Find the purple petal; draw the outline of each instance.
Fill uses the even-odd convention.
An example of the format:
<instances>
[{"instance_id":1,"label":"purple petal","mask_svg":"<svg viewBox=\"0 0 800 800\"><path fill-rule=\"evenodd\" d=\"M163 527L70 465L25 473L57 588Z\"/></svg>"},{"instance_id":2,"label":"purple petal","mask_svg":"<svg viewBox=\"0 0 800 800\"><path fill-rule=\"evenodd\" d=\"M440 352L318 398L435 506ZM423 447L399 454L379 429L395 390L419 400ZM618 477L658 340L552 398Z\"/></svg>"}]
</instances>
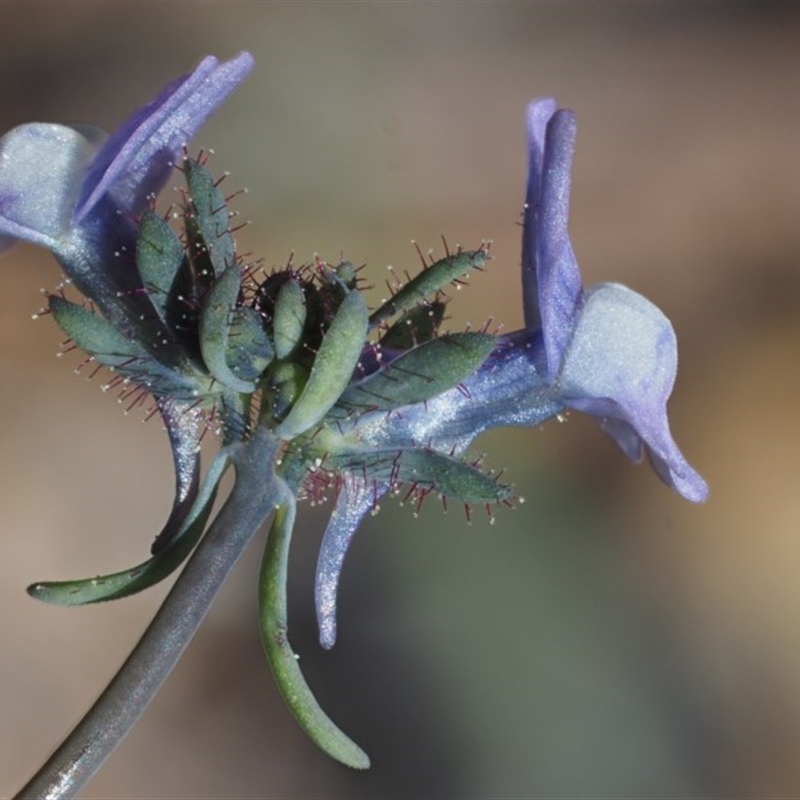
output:
<instances>
[{"instance_id":1,"label":"purple petal","mask_svg":"<svg viewBox=\"0 0 800 800\"><path fill-rule=\"evenodd\" d=\"M553 98L545 97L530 102L527 112L528 146L528 179L523 217L522 268L523 302L525 326L530 330L535 330L541 327L537 270L537 243L546 127L557 107L557 103Z\"/></svg>"},{"instance_id":2,"label":"purple petal","mask_svg":"<svg viewBox=\"0 0 800 800\"><path fill-rule=\"evenodd\" d=\"M573 113L560 109L550 119L546 132L539 214L537 218L537 269L540 310L549 377L553 378L558 372L571 337L582 296L582 283L579 268L570 242L568 228L570 173L575 144L576 128Z\"/></svg>"},{"instance_id":3,"label":"purple petal","mask_svg":"<svg viewBox=\"0 0 800 800\"><path fill-rule=\"evenodd\" d=\"M89 129L80 130L56 124L32 123L16 127L0 138L0 234L7 238L3 244L11 244L13 240L20 239L52 249L57 248L57 242L67 231L83 181L86 168L99 148L98 133Z\"/></svg>"},{"instance_id":4,"label":"purple petal","mask_svg":"<svg viewBox=\"0 0 800 800\"><path fill-rule=\"evenodd\" d=\"M689 500L695 502L704 502L708 496L708 486L702 477L688 464L672 438L669 429L666 414L663 414L649 430L644 430L647 438L642 438L631 424L620 419L606 418L601 423L601 428L609 434L633 461L641 461L645 448L652 466L663 482Z\"/></svg>"},{"instance_id":5,"label":"purple petal","mask_svg":"<svg viewBox=\"0 0 800 800\"><path fill-rule=\"evenodd\" d=\"M708 491L705 482L688 464L673 440L669 428L666 405L674 383L677 367L677 345L671 323L658 308L640 295L618 284L599 284L587 292L557 383L558 394L567 406L603 418L603 426L630 458L640 461L644 445L655 469L662 479L688 499L698 502L705 500Z\"/></svg>"},{"instance_id":6,"label":"purple petal","mask_svg":"<svg viewBox=\"0 0 800 800\"><path fill-rule=\"evenodd\" d=\"M248 74L253 64L253 57L245 52L222 65L213 57L205 57L193 73L178 79L165 88L158 97L130 116L109 139L97 156L88 173L76 214L78 220L84 217L105 193L110 193L120 208L135 215L143 209L147 196L160 190L183 147L215 110Z\"/></svg>"},{"instance_id":7,"label":"purple petal","mask_svg":"<svg viewBox=\"0 0 800 800\"><path fill-rule=\"evenodd\" d=\"M342 473L343 484L336 501L335 507L323 537L318 558L315 582L315 598L321 646L326 649L332 648L336 640L336 607L339 582L344 559L355 532L368 511L376 507L377 500L388 490L388 485L364 480L349 473Z\"/></svg>"}]
</instances>

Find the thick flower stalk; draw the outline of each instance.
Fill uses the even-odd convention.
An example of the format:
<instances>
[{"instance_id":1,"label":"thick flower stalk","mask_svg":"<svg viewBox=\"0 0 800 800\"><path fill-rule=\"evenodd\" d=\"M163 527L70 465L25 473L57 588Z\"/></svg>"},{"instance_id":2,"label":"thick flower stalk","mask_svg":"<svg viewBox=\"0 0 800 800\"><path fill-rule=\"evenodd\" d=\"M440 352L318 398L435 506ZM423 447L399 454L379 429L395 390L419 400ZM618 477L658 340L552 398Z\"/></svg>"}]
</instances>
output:
<instances>
[{"instance_id":1,"label":"thick flower stalk","mask_svg":"<svg viewBox=\"0 0 800 800\"><path fill-rule=\"evenodd\" d=\"M430 493L487 509L510 500L513 492L467 453L472 442L483 430L501 425L536 426L569 408L592 414L634 461L646 452L661 479L691 501L705 500L707 486L681 455L669 432L666 409L677 366L675 335L666 317L644 297L613 283L584 290L567 231L570 171L575 135L574 117L547 98L528 107L529 169L523 228L522 286L526 328L508 335L442 331L447 289L490 261L488 246L445 253L370 312L359 288L357 272L350 263L315 262L261 273L237 254L227 199L201 159L187 156L186 142L251 69L253 59L244 54L222 65L210 57L132 116L110 137L53 124L22 125L0 139L0 245L20 238L49 248L84 299L77 303L60 290L49 297L47 311L88 359L109 370L106 385L133 406L144 404L162 416L172 447L177 485L172 513L142 564L97 578L33 584L28 593L47 602L78 605L124 597L160 581L192 555L156 619L96 706L22 792L22 796L71 797L93 773L143 711L193 635L225 577L261 525L273 515L259 583L259 613L264 649L280 690L300 725L329 755L357 769L370 765L367 756L321 711L303 677L287 637L286 590L288 551L299 499L335 498L320 552L315 589L321 644L331 648L336 639L336 596L345 554L362 519L383 494L402 492L420 502ZM177 169L185 183L177 229L155 210L155 196ZM222 445L200 486L199 440L209 426L221 431ZM231 466L235 473L234 488L215 520L210 518L220 479Z\"/></svg>"}]
</instances>

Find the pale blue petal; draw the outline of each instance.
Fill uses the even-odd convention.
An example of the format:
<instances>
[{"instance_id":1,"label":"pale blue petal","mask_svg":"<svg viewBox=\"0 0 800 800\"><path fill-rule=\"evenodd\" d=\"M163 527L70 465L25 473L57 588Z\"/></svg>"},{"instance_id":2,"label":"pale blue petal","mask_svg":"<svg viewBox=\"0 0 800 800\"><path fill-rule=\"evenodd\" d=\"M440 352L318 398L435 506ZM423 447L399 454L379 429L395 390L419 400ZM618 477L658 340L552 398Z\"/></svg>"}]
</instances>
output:
<instances>
[{"instance_id":1,"label":"pale blue petal","mask_svg":"<svg viewBox=\"0 0 800 800\"><path fill-rule=\"evenodd\" d=\"M643 444L659 476L688 499L701 502L707 495L706 483L689 465L672 439L667 418L666 405L674 383L677 367L677 344L672 326L664 314L646 298L619 284L599 284L587 292L556 386L559 396L568 407L603 418L605 430L613 436L626 454L636 460L641 459Z\"/></svg>"},{"instance_id":2,"label":"pale blue petal","mask_svg":"<svg viewBox=\"0 0 800 800\"><path fill-rule=\"evenodd\" d=\"M0 233L7 237L6 244L19 239L43 246L52 250L57 249L57 242L68 229L83 182L87 166L97 151L97 141L76 129L56 124L32 123L13 128L0 139Z\"/></svg>"}]
</instances>

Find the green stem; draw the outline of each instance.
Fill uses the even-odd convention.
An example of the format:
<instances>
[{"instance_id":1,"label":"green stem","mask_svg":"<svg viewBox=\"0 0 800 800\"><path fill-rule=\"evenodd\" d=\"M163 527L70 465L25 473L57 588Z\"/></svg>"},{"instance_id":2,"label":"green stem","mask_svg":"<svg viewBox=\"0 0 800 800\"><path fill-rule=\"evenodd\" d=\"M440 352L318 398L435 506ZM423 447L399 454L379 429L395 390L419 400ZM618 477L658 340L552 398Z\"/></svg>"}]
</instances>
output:
<instances>
[{"instance_id":1,"label":"green stem","mask_svg":"<svg viewBox=\"0 0 800 800\"><path fill-rule=\"evenodd\" d=\"M198 546L153 620L128 658L100 697L62 744L16 797L58 800L75 797L119 744L145 710L193 637L220 588L244 550L275 506L285 484L275 476L269 484L277 443L276 439L259 427L249 441L233 450L231 457L236 469L236 482L228 499Z\"/></svg>"},{"instance_id":2,"label":"green stem","mask_svg":"<svg viewBox=\"0 0 800 800\"><path fill-rule=\"evenodd\" d=\"M259 611L263 645L278 687L286 703L302 729L327 754L344 764L356 769L366 769L371 765L367 754L338 728L322 709L311 692L299 667L297 657L292 650L287 635L287 579L289 546L295 517L295 497L287 488L276 510L266 548L259 581Z\"/></svg>"}]
</instances>

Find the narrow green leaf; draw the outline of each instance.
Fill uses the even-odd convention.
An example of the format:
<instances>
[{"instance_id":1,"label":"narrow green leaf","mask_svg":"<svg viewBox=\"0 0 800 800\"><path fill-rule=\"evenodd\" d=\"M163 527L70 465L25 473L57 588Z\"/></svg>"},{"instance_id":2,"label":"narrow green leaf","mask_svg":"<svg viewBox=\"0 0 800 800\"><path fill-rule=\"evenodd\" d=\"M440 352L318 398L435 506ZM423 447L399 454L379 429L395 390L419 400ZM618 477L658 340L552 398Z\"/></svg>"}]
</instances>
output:
<instances>
[{"instance_id":1,"label":"narrow green leaf","mask_svg":"<svg viewBox=\"0 0 800 800\"><path fill-rule=\"evenodd\" d=\"M370 315L370 329L394 316L416 306L466 275L473 269L480 269L485 263L488 257L485 248L472 251L462 251L446 257L427 267L396 292L394 296Z\"/></svg>"},{"instance_id":2,"label":"narrow green leaf","mask_svg":"<svg viewBox=\"0 0 800 800\"><path fill-rule=\"evenodd\" d=\"M128 363L133 359L149 358L147 351L134 340L128 338L111 323L89 309L66 300L58 295L50 295L49 300L49 308L59 326L73 341L77 346L106 366L115 367Z\"/></svg>"},{"instance_id":3,"label":"narrow green leaf","mask_svg":"<svg viewBox=\"0 0 800 800\"><path fill-rule=\"evenodd\" d=\"M137 593L154 585L169 575L185 560L200 538L212 509L220 479L231 462L226 451L222 449L212 464L194 503L181 528L159 552L146 561L132 568L115 573L80 580L34 583L26 589L30 596L41 601L64 606L75 606L118 599Z\"/></svg>"},{"instance_id":4,"label":"narrow green leaf","mask_svg":"<svg viewBox=\"0 0 800 800\"><path fill-rule=\"evenodd\" d=\"M334 405L349 382L364 346L368 323L368 314L364 300L359 292L353 291L345 297L322 340L305 386L286 417L276 430L276 435L284 439L291 439L317 424Z\"/></svg>"},{"instance_id":5,"label":"narrow green leaf","mask_svg":"<svg viewBox=\"0 0 800 800\"><path fill-rule=\"evenodd\" d=\"M148 209L141 216L137 238L136 260L138 269L142 282L162 320L167 320L167 308L181 266L185 257L183 247L177 235L169 224L157 213Z\"/></svg>"},{"instance_id":6,"label":"narrow green leaf","mask_svg":"<svg viewBox=\"0 0 800 800\"><path fill-rule=\"evenodd\" d=\"M235 245L230 230L229 212L224 198L216 186L209 172L195 160L188 159L184 160L184 171L186 178L191 206L187 211L187 224L191 231L190 238L194 255L199 256L206 252L216 278L236 263Z\"/></svg>"},{"instance_id":7,"label":"narrow green leaf","mask_svg":"<svg viewBox=\"0 0 800 800\"><path fill-rule=\"evenodd\" d=\"M288 496L278 508L268 538L259 580L259 613L262 641L267 659L282 697L301 728L328 755L349 767L362 770L370 767L370 760L366 753L334 724L322 709L307 684L288 639L288 621L286 591L288 566L288 554L295 513L294 497L287 491Z\"/></svg>"},{"instance_id":8,"label":"narrow green leaf","mask_svg":"<svg viewBox=\"0 0 800 800\"><path fill-rule=\"evenodd\" d=\"M495 346L495 338L489 334L468 332L443 335L416 347L404 353L385 366L348 388L342 395L338 405L342 407L361 407L379 409L389 409L426 401L456 386L470 376L487 358Z\"/></svg>"},{"instance_id":9,"label":"narrow green leaf","mask_svg":"<svg viewBox=\"0 0 800 800\"><path fill-rule=\"evenodd\" d=\"M209 380L186 361L183 369L174 369L158 360L140 343L127 337L112 324L89 309L52 294L49 298L49 307L57 323L76 345L101 364L130 379L157 397L170 396L176 399L195 399L213 393Z\"/></svg>"},{"instance_id":10,"label":"narrow green leaf","mask_svg":"<svg viewBox=\"0 0 800 800\"><path fill-rule=\"evenodd\" d=\"M324 469L348 471L367 480L386 482L396 488L400 484L410 484L467 503L483 504L496 503L510 496L512 488L498 482L475 465L466 462L457 457L446 455L430 449L415 448L398 450L360 450L356 449L329 454L324 463Z\"/></svg>"},{"instance_id":11,"label":"narrow green leaf","mask_svg":"<svg viewBox=\"0 0 800 800\"><path fill-rule=\"evenodd\" d=\"M443 320L446 306L442 301L435 300L428 303L424 303L403 314L381 337L379 343L382 347L387 349L406 350L433 339L436 335Z\"/></svg>"}]
</instances>

